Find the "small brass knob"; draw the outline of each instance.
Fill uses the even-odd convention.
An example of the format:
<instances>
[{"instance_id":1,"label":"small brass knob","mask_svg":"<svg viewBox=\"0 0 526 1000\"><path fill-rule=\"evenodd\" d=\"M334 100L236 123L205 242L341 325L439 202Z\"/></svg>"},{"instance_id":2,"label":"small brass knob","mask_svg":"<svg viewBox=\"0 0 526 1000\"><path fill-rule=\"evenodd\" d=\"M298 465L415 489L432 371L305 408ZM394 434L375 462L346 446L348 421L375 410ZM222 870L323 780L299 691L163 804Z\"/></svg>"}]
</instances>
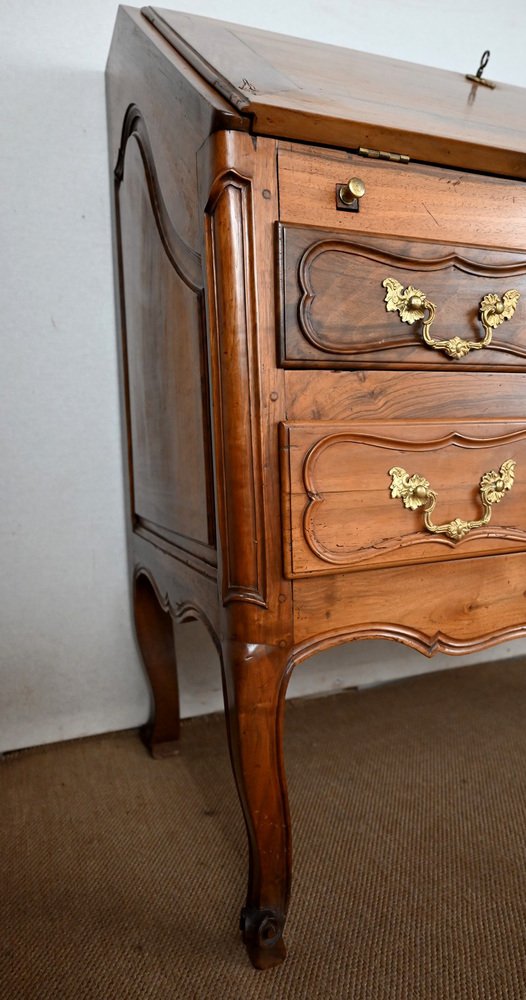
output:
<instances>
[{"instance_id":1,"label":"small brass knob","mask_svg":"<svg viewBox=\"0 0 526 1000\"><path fill-rule=\"evenodd\" d=\"M346 205L350 205L357 200L359 201L365 193L365 184L359 177L352 177L347 183L346 185L341 185L339 191L339 196L342 203Z\"/></svg>"}]
</instances>

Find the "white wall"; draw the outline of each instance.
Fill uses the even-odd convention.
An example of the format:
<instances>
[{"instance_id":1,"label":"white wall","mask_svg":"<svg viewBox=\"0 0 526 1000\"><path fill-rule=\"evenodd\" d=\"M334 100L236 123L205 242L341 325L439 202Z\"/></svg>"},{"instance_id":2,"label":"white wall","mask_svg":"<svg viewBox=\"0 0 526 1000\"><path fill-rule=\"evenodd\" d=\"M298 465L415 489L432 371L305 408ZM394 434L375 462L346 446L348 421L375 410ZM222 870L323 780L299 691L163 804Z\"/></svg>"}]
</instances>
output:
<instances>
[{"instance_id":1,"label":"white wall","mask_svg":"<svg viewBox=\"0 0 526 1000\"><path fill-rule=\"evenodd\" d=\"M129 614L118 403L103 72L116 12L115 0L27 0L22 4L0 0L1 133L0 164L2 364L0 368L1 485L0 528L0 751L103 731L135 726L146 718L149 700L133 638ZM200 0L179 4L186 10L460 71L475 71L483 48L493 50L487 76L526 87L524 0L501 0L496 11L494 0L369 0L365 5L335 0L256 3L252 0ZM344 686L428 669L428 661L407 649L385 643L358 643L318 656L296 671L291 694ZM196 625L181 631L181 678L183 715L209 711L220 706L219 668L213 650ZM525 643L496 648L477 659L524 653ZM432 666L456 665L459 661L439 656Z\"/></svg>"}]
</instances>

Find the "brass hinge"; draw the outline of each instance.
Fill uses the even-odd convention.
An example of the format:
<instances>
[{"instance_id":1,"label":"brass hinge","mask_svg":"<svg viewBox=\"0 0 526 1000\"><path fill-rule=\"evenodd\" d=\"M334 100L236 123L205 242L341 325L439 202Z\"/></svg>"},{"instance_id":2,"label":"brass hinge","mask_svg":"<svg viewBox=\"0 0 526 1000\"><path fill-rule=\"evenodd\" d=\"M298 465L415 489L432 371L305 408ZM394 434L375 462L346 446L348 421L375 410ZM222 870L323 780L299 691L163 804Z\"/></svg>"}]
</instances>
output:
<instances>
[{"instance_id":1,"label":"brass hinge","mask_svg":"<svg viewBox=\"0 0 526 1000\"><path fill-rule=\"evenodd\" d=\"M410 158L409 155L361 147L357 150L359 155L370 158L386 160L391 162L406 163L410 162Z\"/></svg>"}]
</instances>

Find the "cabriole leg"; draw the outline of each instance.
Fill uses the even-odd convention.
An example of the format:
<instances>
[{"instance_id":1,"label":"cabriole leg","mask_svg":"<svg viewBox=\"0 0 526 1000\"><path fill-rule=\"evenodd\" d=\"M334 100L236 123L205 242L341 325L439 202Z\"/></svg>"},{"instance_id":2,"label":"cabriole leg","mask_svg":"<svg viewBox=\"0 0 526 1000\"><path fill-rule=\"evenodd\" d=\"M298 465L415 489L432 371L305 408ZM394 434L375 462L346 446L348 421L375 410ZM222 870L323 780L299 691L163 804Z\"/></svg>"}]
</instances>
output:
<instances>
[{"instance_id":1,"label":"cabriole leg","mask_svg":"<svg viewBox=\"0 0 526 1000\"><path fill-rule=\"evenodd\" d=\"M249 849L249 876L246 903L241 914L241 929L250 959L256 968L263 969L279 964L286 956L283 933L290 886L291 854L289 810L283 758L282 735L283 698L282 681L287 662L286 652L276 647L230 642L224 648L225 705L227 714L231 757L248 833Z\"/></svg>"},{"instance_id":2,"label":"cabriole leg","mask_svg":"<svg viewBox=\"0 0 526 1000\"><path fill-rule=\"evenodd\" d=\"M152 691L154 706L153 717L144 729L144 737L146 744L155 758L163 758L178 752L178 743L180 732L179 699L174 639L174 625L170 614L162 608L151 583L145 575L141 574L134 581L134 611L136 632L140 649Z\"/></svg>"}]
</instances>

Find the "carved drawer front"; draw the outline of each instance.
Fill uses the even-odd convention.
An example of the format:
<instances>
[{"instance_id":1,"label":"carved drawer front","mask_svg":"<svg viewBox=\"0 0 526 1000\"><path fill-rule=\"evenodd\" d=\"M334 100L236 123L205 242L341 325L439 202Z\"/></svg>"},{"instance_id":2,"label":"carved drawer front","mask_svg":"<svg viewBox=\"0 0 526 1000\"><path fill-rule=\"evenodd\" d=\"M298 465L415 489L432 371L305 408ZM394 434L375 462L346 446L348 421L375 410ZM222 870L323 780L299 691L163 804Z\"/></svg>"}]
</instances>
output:
<instances>
[{"instance_id":1,"label":"carved drawer front","mask_svg":"<svg viewBox=\"0 0 526 1000\"><path fill-rule=\"evenodd\" d=\"M281 362L287 367L458 369L501 369L526 367L526 253L492 250L472 246L346 233L295 226L282 226L279 230L282 299Z\"/></svg>"},{"instance_id":2,"label":"carved drawer front","mask_svg":"<svg viewBox=\"0 0 526 1000\"><path fill-rule=\"evenodd\" d=\"M372 567L457 559L526 549L526 420L492 421L459 421L407 420L403 421L342 424L319 422L281 424L284 549L286 574L292 578Z\"/></svg>"}]
</instances>

